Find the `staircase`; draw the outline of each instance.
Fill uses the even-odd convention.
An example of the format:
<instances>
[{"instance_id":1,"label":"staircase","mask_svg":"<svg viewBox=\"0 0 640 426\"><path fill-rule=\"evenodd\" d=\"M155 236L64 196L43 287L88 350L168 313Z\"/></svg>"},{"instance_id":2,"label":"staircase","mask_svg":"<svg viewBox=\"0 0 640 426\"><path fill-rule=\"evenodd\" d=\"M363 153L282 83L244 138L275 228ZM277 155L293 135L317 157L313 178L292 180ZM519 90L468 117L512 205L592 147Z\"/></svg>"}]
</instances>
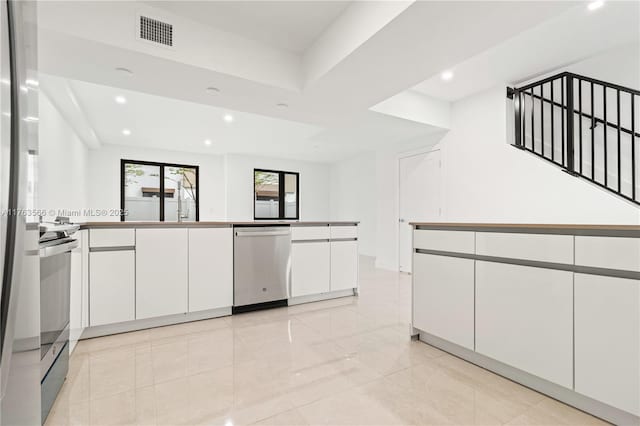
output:
<instances>
[{"instance_id":1,"label":"staircase","mask_svg":"<svg viewBox=\"0 0 640 426\"><path fill-rule=\"evenodd\" d=\"M636 205L640 204L640 91L572 73L564 72L518 88L507 88L507 95L513 102L515 126L514 146L538 156L560 167L570 174L588 181Z\"/></svg>"}]
</instances>

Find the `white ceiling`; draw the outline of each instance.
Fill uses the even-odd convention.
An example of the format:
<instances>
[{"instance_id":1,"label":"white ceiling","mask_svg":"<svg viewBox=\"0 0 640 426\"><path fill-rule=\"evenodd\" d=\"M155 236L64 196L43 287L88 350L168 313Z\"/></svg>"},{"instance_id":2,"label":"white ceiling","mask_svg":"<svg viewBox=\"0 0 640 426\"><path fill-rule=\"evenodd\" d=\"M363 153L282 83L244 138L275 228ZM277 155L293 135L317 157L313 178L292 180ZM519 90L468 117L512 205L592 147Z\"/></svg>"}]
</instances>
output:
<instances>
[{"instance_id":1,"label":"white ceiling","mask_svg":"<svg viewBox=\"0 0 640 426\"><path fill-rule=\"evenodd\" d=\"M297 53L301 53L310 47L322 33L344 10L352 2L348 1L248 1L185 1L147 1L146 3L169 12L231 33L281 49Z\"/></svg>"},{"instance_id":2,"label":"white ceiling","mask_svg":"<svg viewBox=\"0 0 640 426\"><path fill-rule=\"evenodd\" d=\"M217 107L144 93L47 75L40 75L40 85L46 95L56 97L54 103L66 110L67 117L73 116L74 102L80 110L100 143L113 144L211 154L249 154L258 156L308 160L319 162L333 162L364 151L380 149L388 145L388 141L412 141L418 137L440 131L439 128L403 120L368 113L358 118L358 126L338 126L330 128ZM63 106L59 101L64 90L69 90L74 101ZM120 104L115 101L115 96L125 96L126 104ZM225 122L223 117L230 113L234 119L231 123ZM132 132L127 136L121 132L126 128ZM211 141L211 146L204 143L207 139Z\"/></svg>"},{"instance_id":3,"label":"white ceiling","mask_svg":"<svg viewBox=\"0 0 640 426\"><path fill-rule=\"evenodd\" d=\"M256 2L257 13L237 3L195 2L143 3L115 2L44 2L39 9L39 59L42 72L65 79L84 108L101 143L134 144L167 149L219 153L244 153L318 161L337 161L363 152L381 149L401 150L444 129L402 118L402 114L372 112L370 108L453 66L457 73L454 82L460 82L457 66L575 8L585 4L562 1L485 2L481 1L356 2L326 5L322 2ZM131 33L116 29L130 26L137 10L160 8L180 25L179 43L172 50L137 41ZM296 50L313 43L301 62L298 54L279 53L285 45L261 47L235 39L218 37L227 27L239 33L236 37L255 38L253 31L277 34L281 27L299 44ZM112 101L117 92L131 98L126 109ZM573 46L559 43L555 58L569 54ZM231 110L237 119L230 127L219 118ZM307 14L318 18L302 28L296 25ZM127 125L134 133L126 139L119 132ZM135 71L130 76L114 71L119 66ZM532 61L525 68L534 70L547 65ZM204 91L209 85L221 89L215 96ZM251 22L268 15L266 27ZM214 142L210 148L201 143L206 137ZM498 71L509 63L491 63ZM280 101L289 104L288 108L275 107ZM303 79L310 71L315 78Z\"/></svg>"},{"instance_id":4,"label":"white ceiling","mask_svg":"<svg viewBox=\"0 0 640 426\"><path fill-rule=\"evenodd\" d=\"M454 73L454 79L447 81L442 80L439 73L432 76L412 89L421 93L443 100L455 101L475 93L506 83L515 84L554 70L565 69L573 63L625 44L640 44L640 1L609 1L602 8L592 11L588 10L587 3L580 4L479 54L448 68ZM640 51L636 50L636 61L640 62Z\"/></svg>"}]
</instances>

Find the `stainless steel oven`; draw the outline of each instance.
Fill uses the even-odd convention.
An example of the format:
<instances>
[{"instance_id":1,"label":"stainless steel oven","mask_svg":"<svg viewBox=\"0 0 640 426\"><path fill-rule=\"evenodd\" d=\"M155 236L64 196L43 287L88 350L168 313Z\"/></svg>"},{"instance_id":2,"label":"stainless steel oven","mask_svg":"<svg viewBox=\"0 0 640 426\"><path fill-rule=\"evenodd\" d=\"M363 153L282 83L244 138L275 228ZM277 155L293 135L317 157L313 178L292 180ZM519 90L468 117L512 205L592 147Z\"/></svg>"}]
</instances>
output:
<instances>
[{"instance_id":1,"label":"stainless steel oven","mask_svg":"<svg viewBox=\"0 0 640 426\"><path fill-rule=\"evenodd\" d=\"M78 225L57 222L40 224L40 291L41 371L42 421L44 422L66 377L68 369L69 349L68 343L69 337L71 261L71 251L78 246L78 241L71 236L79 229Z\"/></svg>"}]
</instances>

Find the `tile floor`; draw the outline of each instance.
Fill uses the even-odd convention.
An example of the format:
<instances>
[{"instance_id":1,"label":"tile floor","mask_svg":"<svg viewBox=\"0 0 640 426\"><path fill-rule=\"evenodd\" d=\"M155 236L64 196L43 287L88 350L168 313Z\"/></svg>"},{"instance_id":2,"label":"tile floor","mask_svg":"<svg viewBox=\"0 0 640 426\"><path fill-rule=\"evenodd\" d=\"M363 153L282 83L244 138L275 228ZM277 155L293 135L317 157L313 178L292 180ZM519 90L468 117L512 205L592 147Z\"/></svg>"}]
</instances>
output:
<instances>
[{"instance_id":1,"label":"tile floor","mask_svg":"<svg viewBox=\"0 0 640 426\"><path fill-rule=\"evenodd\" d=\"M363 258L361 269L361 292L359 296L184 324L82 341L78 345L71 359L69 376L47 421L47 425L87 424L96 425L124 424L157 425L207 424L212 425L389 425L393 424L434 425L575 425L602 424L599 420L429 346L409 339L410 276L374 269L370 259Z\"/></svg>"}]
</instances>

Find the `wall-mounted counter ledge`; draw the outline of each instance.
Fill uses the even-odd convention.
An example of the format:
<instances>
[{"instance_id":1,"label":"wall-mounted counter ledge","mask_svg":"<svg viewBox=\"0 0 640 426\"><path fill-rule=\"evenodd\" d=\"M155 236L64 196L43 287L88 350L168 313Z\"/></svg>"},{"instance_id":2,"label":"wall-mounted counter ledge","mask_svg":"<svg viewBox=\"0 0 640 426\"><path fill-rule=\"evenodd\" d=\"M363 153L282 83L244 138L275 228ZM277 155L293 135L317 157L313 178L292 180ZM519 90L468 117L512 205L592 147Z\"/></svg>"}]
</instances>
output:
<instances>
[{"instance_id":1,"label":"wall-mounted counter ledge","mask_svg":"<svg viewBox=\"0 0 640 426\"><path fill-rule=\"evenodd\" d=\"M465 231L517 233L540 234L586 235L597 236L640 237L640 225L590 224L520 224L498 223L457 223L453 222L449 223L441 222L409 222L415 229L432 230Z\"/></svg>"},{"instance_id":2,"label":"wall-mounted counter ledge","mask_svg":"<svg viewBox=\"0 0 640 426\"><path fill-rule=\"evenodd\" d=\"M81 224L81 229L130 228L188 228L203 227L207 228L216 227L249 226L276 226L280 225L301 226L356 226L360 222L352 221L210 221L188 222L128 222L114 221L112 222L86 222Z\"/></svg>"}]
</instances>

